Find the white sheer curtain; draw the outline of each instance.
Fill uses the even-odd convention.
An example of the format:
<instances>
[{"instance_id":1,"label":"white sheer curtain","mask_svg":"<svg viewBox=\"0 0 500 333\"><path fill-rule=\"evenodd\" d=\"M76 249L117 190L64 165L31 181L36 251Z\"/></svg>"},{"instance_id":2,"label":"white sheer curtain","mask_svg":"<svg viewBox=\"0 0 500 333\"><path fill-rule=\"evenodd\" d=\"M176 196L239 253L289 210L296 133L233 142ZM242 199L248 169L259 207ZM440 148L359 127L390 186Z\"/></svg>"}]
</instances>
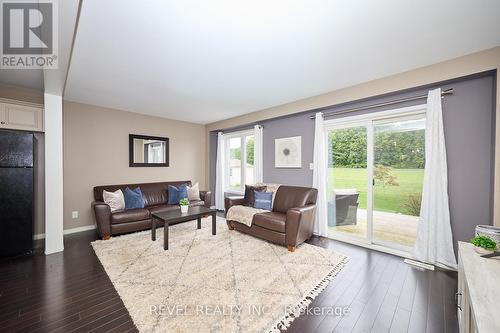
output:
<instances>
[{"instance_id":1,"label":"white sheer curtain","mask_svg":"<svg viewBox=\"0 0 500 333\"><path fill-rule=\"evenodd\" d=\"M259 125L255 125L254 128L254 183L263 183L263 128Z\"/></svg>"},{"instance_id":2,"label":"white sheer curtain","mask_svg":"<svg viewBox=\"0 0 500 333\"><path fill-rule=\"evenodd\" d=\"M456 269L457 265L453 247L449 208L447 176L447 162L441 100L441 89L436 89L428 92L425 140L425 165L423 189L419 223L414 251L415 258L424 262L440 266L445 266Z\"/></svg>"},{"instance_id":3,"label":"white sheer curtain","mask_svg":"<svg viewBox=\"0 0 500 333\"><path fill-rule=\"evenodd\" d=\"M327 205L327 160L326 137L324 126L324 122L322 113L316 113L315 124L314 150L313 161L313 187L318 189L318 196L316 206L316 212L314 228L314 234L321 236L328 236Z\"/></svg>"},{"instance_id":4,"label":"white sheer curtain","mask_svg":"<svg viewBox=\"0 0 500 333\"><path fill-rule=\"evenodd\" d=\"M219 210L225 210L224 203L224 196L225 186L224 182L225 176L224 170L225 168L224 164L225 148L225 140L224 136L222 132L218 132L217 149L216 177L215 201L216 209Z\"/></svg>"}]
</instances>

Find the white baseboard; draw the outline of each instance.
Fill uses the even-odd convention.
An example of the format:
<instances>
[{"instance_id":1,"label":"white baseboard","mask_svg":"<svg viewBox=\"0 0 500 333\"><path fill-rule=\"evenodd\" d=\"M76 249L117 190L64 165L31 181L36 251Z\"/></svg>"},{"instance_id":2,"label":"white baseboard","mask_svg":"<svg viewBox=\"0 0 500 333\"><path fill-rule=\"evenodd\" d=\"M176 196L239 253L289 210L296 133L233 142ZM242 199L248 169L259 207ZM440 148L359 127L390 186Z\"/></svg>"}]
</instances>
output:
<instances>
[{"instance_id":1,"label":"white baseboard","mask_svg":"<svg viewBox=\"0 0 500 333\"><path fill-rule=\"evenodd\" d=\"M429 264L416 260L407 258L403 261L407 264L420 268L430 270L435 270L435 269L434 265Z\"/></svg>"},{"instance_id":2,"label":"white baseboard","mask_svg":"<svg viewBox=\"0 0 500 333\"><path fill-rule=\"evenodd\" d=\"M33 237L34 240L38 240L43 239L45 238L45 234L44 233L42 234L35 234Z\"/></svg>"},{"instance_id":3,"label":"white baseboard","mask_svg":"<svg viewBox=\"0 0 500 333\"><path fill-rule=\"evenodd\" d=\"M61 248L55 248L49 249L45 248L45 255L48 255L56 253L62 252L64 251L64 247L59 247Z\"/></svg>"},{"instance_id":4,"label":"white baseboard","mask_svg":"<svg viewBox=\"0 0 500 333\"><path fill-rule=\"evenodd\" d=\"M77 227L78 228L65 229L63 232L64 235L77 233L80 232L92 230L96 229L96 226L94 225L87 225L89 226ZM45 237L45 233L41 233L43 234L38 234L34 235L33 239L36 240L44 239Z\"/></svg>"}]
</instances>

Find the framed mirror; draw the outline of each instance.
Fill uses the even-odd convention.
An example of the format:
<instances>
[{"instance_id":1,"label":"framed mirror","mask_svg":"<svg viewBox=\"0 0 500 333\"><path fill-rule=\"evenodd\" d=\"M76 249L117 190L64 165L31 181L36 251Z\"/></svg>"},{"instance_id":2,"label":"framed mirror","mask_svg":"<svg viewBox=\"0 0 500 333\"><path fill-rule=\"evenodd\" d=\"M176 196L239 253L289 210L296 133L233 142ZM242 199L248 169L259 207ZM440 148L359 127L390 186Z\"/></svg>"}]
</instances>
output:
<instances>
[{"instance_id":1,"label":"framed mirror","mask_svg":"<svg viewBox=\"0 0 500 333\"><path fill-rule=\"evenodd\" d=\"M129 167L169 167L169 138L148 136L133 134L129 134Z\"/></svg>"}]
</instances>

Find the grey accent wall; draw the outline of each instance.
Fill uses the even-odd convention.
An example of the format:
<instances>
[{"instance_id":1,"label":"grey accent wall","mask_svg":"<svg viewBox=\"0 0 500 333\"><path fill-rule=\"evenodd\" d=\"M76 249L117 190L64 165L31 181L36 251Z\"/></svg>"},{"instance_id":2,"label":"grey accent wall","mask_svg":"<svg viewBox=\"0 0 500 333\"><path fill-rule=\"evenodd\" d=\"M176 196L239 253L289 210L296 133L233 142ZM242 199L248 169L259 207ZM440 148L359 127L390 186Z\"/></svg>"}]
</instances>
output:
<instances>
[{"instance_id":1,"label":"grey accent wall","mask_svg":"<svg viewBox=\"0 0 500 333\"><path fill-rule=\"evenodd\" d=\"M324 111L341 110L423 94L426 94L429 89L440 87L444 89L453 88L456 93L443 99L443 111L445 134L447 146L450 210L454 240L469 240L474 234L474 227L479 224L492 224L493 198L495 111L496 72L489 72L483 74L449 81L369 99L335 106ZM308 169L313 158L314 121L308 118L313 112L305 112L300 114L260 122L264 127L264 181L268 182L308 186L312 186L312 171ZM274 169L274 138L296 136L302 135L302 169ZM215 165L216 145L216 138L211 135L210 152L211 156L210 183L215 191ZM390 107L378 108L348 114L350 115L374 112L425 103L425 99Z\"/></svg>"},{"instance_id":2,"label":"grey accent wall","mask_svg":"<svg viewBox=\"0 0 500 333\"><path fill-rule=\"evenodd\" d=\"M495 79L491 76L462 82L458 82L452 85L456 93L443 101L443 118L447 150L450 209L453 233L455 240L469 241L474 235L475 226L479 224L493 224L494 139L495 127L494 96Z\"/></svg>"},{"instance_id":3,"label":"grey accent wall","mask_svg":"<svg viewBox=\"0 0 500 333\"><path fill-rule=\"evenodd\" d=\"M270 120L262 123L264 127L263 132L263 182L302 186L312 186L312 178L313 172L309 168L309 163L312 163L313 159L314 131L314 121L309 118L310 113L289 117ZM302 136L302 166L300 169L274 168L275 156L275 139L295 136Z\"/></svg>"}]
</instances>

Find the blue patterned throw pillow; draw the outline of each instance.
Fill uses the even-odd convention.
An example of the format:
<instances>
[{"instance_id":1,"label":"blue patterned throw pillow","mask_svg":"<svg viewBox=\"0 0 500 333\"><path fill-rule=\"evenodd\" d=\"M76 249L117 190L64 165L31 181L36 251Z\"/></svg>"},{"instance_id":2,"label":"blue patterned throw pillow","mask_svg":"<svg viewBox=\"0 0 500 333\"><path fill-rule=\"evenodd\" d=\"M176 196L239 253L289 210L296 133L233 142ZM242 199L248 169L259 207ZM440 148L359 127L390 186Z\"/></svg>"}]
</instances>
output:
<instances>
[{"instance_id":1,"label":"blue patterned throw pillow","mask_svg":"<svg viewBox=\"0 0 500 333\"><path fill-rule=\"evenodd\" d=\"M177 187L170 185L168 187L168 204L177 205L181 199L188 198L187 188L187 184L183 184L177 188Z\"/></svg>"},{"instance_id":2,"label":"blue patterned throw pillow","mask_svg":"<svg viewBox=\"0 0 500 333\"><path fill-rule=\"evenodd\" d=\"M254 204L254 208L262 209L270 211L272 210L272 197L273 193L271 192L260 192L254 191L254 197L255 199Z\"/></svg>"},{"instance_id":3,"label":"blue patterned throw pillow","mask_svg":"<svg viewBox=\"0 0 500 333\"><path fill-rule=\"evenodd\" d=\"M124 195L125 205L125 209L129 209L144 208L145 205L142 193L139 187L138 187L133 190L127 187L123 193Z\"/></svg>"}]
</instances>

